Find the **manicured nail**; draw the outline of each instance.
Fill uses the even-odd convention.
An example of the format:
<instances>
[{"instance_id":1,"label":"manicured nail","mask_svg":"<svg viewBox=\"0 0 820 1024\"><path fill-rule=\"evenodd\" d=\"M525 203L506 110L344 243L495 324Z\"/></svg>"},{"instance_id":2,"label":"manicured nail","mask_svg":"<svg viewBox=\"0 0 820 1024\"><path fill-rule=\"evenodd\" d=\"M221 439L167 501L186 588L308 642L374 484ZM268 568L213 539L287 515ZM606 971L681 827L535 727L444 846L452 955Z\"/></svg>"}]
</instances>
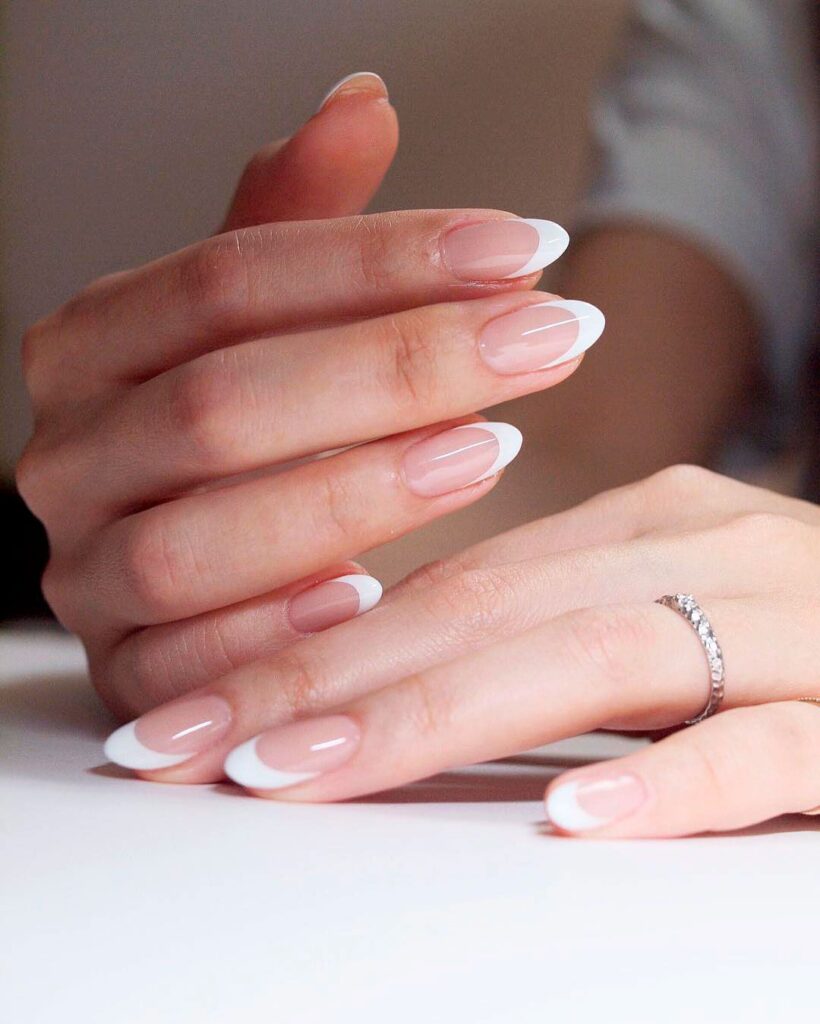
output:
<instances>
[{"instance_id":1,"label":"manicured nail","mask_svg":"<svg viewBox=\"0 0 820 1024\"><path fill-rule=\"evenodd\" d=\"M526 276L551 264L563 254L569 243L569 234L559 225L547 220L510 218L473 224L451 230L445 237L443 243L444 260L454 275L465 280L496 280Z\"/></svg>"},{"instance_id":2,"label":"manicured nail","mask_svg":"<svg viewBox=\"0 0 820 1024\"><path fill-rule=\"evenodd\" d=\"M318 584L293 596L288 605L288 616L293 627L301 633L310 633L322 631L372 609L381 599L382 587L378 580L366 574L341 576Z\"/></svg>"},{"instance_id":3,"label":"manicured nail","mask_svg":"<svg viewBox=\"0 0 820 1024\"><path fill-rule=\"evenodd\" d=\"M522 435L518 429L509 424L482 422L453 428L423 440L408 448L403 457L403 475L410 490L423 497L434 497L476 483L496 474L513 460L521 449Z\"/></svg>"},{"instance_id":4,"label":"manicured nail","mask_svg":"<svg viewBox=\"0 0 820 1024\"><path fill-rule=\"evenodd\" d=\"M376 73L366 72L355 72L344 77L331 88L320 103L317 112L321 110L332 99L343 93L347 94L357 92L370 92L388 100L388 93L386 85L382 78Z\"/></svg>"},{"instance_id":5,"label":"manicured nail","mask_svg":"<svg viewBox=\"0 0 820 1024\"><path fill-rule=\"evenodd\" d=\"M642 780L634 774L625 773L611 776L599 776L588 781L574 780L559 785L548 793L546 804L546 814L551 823L568 832L578 832L600 828L620 820L637 810L648 799L648 793Z\"/></svg>"},{"instance_id":6,"label":"manicured nail","mask_svg":"<svg viewBox=\"0 0 820 1024\"><path fill-rule=\"evenodd\" d=\"M598 308L586 302L560 299L525 307L492 320L483 329L479 342L479 350L482 358L495 372L503 374L517 374L558 366L578 357L597 341L605 328L605 317Z\"/></svg>"},{"instance_id":7,"label":"manicured nail","mask_svg":"<svg viewBox=\"0 0 820 1024\"><path fill-rule=\"evenodd\" d=\"M130 769L150 771L177 765L202 751L226 734L231 724L231 710L226 701L216 696L203 696L179 701L157 708L111 733L105 744L105 755L110 761Z\"/></svg>"},{"instance_id":8,"label":"manicured nail","mask_svg":"<svg viewBox=\"0 0 820 1024\"><path fill-rule=\"evenodd\" d=\"M336 715L295 722L263 733L234 749L227 757L224 767L226 774L239 785L254 789L278 789L294 785L340 767L353 755L360 741L360 729L356 722L346 716Z\"/></svg>"}]
</instances>

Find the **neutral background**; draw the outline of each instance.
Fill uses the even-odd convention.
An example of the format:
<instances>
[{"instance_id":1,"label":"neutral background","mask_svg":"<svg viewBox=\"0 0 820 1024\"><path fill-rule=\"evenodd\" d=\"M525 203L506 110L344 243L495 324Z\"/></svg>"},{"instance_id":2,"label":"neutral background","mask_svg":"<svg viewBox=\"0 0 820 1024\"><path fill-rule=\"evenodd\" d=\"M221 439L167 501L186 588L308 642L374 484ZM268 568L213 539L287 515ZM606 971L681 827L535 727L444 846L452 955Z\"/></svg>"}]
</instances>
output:
<instances>
[{"instance_id":1,"label":"neutral background","mask_svg":"<svg viewBox=\"0 0 820 1024\"><path fill-rule=\"evenodd\" d=\"M385 77L401 119L402 141L398 159L375 208L486 206L567 222L585 175L585 117L590 89L610 53L626 0L371 0L132 0L8 0L5 7L2 326L0 472L9 473L29 430L26 403L19 380L18 345L24 326L53 308L92 278L151 258L195 240L215 227L245 159L266 140L293 132L336 79L353 70L375 70Z\"/></svg>"}]
</instances>

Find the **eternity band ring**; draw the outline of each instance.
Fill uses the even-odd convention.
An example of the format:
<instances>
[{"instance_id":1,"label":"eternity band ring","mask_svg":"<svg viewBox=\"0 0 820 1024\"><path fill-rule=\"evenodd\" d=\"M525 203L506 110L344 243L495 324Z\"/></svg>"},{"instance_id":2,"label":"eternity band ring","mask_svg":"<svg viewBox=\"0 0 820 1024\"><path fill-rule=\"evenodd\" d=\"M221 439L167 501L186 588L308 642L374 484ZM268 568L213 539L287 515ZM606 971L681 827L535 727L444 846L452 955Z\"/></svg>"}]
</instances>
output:
<instances>
[{"instance_id":1,"label":"eternity band ring","mask_svg":"<svg viewBox=\"0 0 820 1024\"><path fill-rule=\"evenodd\" d=\"M686 721L685 725L694 725L713 715L719 708L724 696L724 662L721 647L704 611L692 595L680 593L661 597L655 602L676 612L687 621L695 633L703 648L707 658L710 676L710 689L708 699L704 708L697 716Z\"/></svg>"}]
</instances>

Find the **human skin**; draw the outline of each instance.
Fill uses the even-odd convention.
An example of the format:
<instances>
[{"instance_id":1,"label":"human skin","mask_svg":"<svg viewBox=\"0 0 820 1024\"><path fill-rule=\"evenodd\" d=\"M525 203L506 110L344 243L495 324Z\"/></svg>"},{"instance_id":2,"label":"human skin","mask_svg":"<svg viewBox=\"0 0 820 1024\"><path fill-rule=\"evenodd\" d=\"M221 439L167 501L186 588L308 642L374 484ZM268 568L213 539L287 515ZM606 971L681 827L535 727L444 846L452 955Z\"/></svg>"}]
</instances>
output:
<instances>
[{"instance_id":1,"label":"human skin","mask_svg":"<svg viewBox=\"0 0 820 1024\"><path fill-rule=\"evenodd\" d=\"M310 802L348 799L403 784L458 765L494 759L594 729L667 730L699 715L709 691L709 669L703 649L685 620L655 600L687 585L704 609L724 651L727 694L718 714L624 758L565 773L548 787L546 810L556 832L597 837L663 837L740 828L782 813L808 811L820 805L820 708L800 699L820 696L820 508L689 466L677 466L634 484L605 493L569 511L521 527L411 576L372 613L242 669L121 729L109 740L108 754L153 781L199 783L227 775L260 798ZM203 716L211 723L202 741L177 753L175 764L151 770L150 760L136 764L122 740L131 728L150 750L175 750L173 735L203 724Z\"/></svg>"},{"instance_id":2,"label":"human skin","mask_svg":"<svg viewBox=\"0 0 820 1024\"><path fill-rule=\"evenodd\" d=\"M37 426L16 473L20 492L47 527L52 554L42 586L59 619L86 643L93 681L113 711L125 717L372 606L379 585L353 560L359 553L484 496L521 445L514 426L480 420L474 410L564 381L603 328L603 317L588 305L533 291L537 270L562 254L568 238L558 225L487 210L409 211L363 217L357 214L379 184L396 148L396 119L379 78L359 75L338 89L293 139L261 151L247 168L218 235L146 266L101 278L28 332L22 356Z\"/></svg>"}]
</instances>

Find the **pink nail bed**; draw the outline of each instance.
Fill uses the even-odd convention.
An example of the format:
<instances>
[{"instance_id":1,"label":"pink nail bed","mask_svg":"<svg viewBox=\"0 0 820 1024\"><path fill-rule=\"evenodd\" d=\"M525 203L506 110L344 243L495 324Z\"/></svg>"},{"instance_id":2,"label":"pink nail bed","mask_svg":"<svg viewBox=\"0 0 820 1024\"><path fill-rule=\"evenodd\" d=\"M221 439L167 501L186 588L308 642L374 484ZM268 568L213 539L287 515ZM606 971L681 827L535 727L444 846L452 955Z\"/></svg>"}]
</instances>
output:
<instances>
[{"instance_id":1,"label":"pink nail bed","mask_svg":"<svg viewBox=\"0 0 820 1024\"><path fill-rule=\"evenodd\" d=\"M438 496L483 480L497 473L514 459L521 447L521 434L514 426L501 423L477 423L456 427L418 442L407 449L403 458L403 474L408 487L413 493L425 497Z\"/></svg>"},{"instance_id":2,"label":"pink nail bed","mask_svg":"<svg viewBox=\"0 0 820 1024\"><path fill-rule=\"evenodd\" d=\"M365 574L343 576L322 582L294 596L288 604L288 616L294 628L303 633L318 632L350 619L373 608L382 597L382 587L376 579Z\"/></svg>"},{"instance_id":3,"label":"pink nail bed","mask_svg":"<svg viewBox=\"0 0 820 1024\"><path fill-rule=\"evenodd\" d=\"M485 363L496 372L502 374L519 374L560 365L579 356L598 340L604 328L604 317L594 305L576 300L552 300L548 302L527 306L492 320L482 330L479 341L480 354Z\"/></svg>"},{"instance_id":4,"label":"pink nail bed","mask_svg":"<svg viewBox=\"0 0 820 1024\"><path fill-rule=\"evenodd\" d=\"M110 761L135 770L154 770L178 764L201 752L226 734L231 724L231 708L225 700L215 695L207 695L173 702L155 709L115 731L106 741L105 752Z\"/></svg>"},{"instance_id":5,"label":"pink nail bed","mask_svg":"<svg viewBox=\"0 0 820 1024\"><path fill-rule=\"evenodd\" d=\"M442 249L445 263L456 277L466 280L485 281L525 276L543 268L558 258L565 250L569 242L569 237L564 229L551 221L532 219L508 218L471 224L454 228L444 237Z\"/></svg>"},{"instance_id":6,"label":"pink nail bed","mask_svg":"<svg viewBox=\"0 0 820 1024\"><path fill-rule=\"evenodd\" d=\"M238 784L255 789L277 789L293 785L340 767L352 757L359 745L361 734L357 723L346 715L335 715L300 721L267 731L234 749L225 761L225 773Z\"/></svg>"}]
</instances>

